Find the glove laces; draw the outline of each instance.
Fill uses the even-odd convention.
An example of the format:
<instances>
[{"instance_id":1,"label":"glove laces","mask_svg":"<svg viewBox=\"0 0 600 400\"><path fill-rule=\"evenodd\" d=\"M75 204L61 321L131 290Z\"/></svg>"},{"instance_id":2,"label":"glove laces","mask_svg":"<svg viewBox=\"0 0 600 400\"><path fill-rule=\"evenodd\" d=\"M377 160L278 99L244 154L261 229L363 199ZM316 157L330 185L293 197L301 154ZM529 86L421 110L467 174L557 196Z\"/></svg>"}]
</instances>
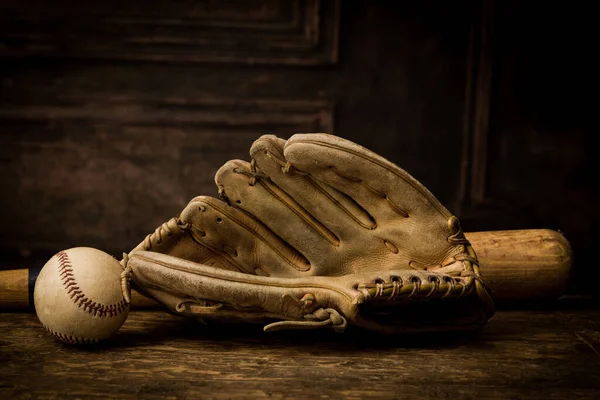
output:
<instances>
[{"instance_id":1,"label":"glove laces","mask_svg":"<svg viewBox=\"0 0 600 400\"><path fill-rule=\"evenodd\" d=\"M149 251L154 244L161 244L166 237L173 236L174 232L172 226L173 224L177 226L182 231L189 229L191 223L185 223L178 218L172 218L172 219L164 223L158 227L156 229L153 233L147 235L143 242L143 246L144 250Z\"/></svg>"}]
</instances>

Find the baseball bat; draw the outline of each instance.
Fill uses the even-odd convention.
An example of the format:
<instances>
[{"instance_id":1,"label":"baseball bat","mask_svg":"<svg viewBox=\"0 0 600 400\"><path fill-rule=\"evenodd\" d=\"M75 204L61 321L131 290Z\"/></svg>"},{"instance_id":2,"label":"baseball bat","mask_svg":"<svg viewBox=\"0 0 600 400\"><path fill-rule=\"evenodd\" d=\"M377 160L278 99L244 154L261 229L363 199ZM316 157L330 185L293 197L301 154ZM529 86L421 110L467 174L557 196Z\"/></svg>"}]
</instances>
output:
<instances>
[{"instance_id":1,"label":"baseball bat","mask_svg":"<svg viewBox=\"0 0 600 400\"><path fill-rule=\"evenodd\" d=\"M497 303L512 303L520 301L531 301L557 298L564 292L569 278L572 261L572 252L568 241L558 232L546 229L536 229L534 230L521 230L474 232L465 234L475 250L480 264L480 271L484 278L486 285L492 290L492 296ZM0 270L0 310L15 309L20 310L33 308L33 290L39 269ZM157 307L157 303L133 291L132 296L132 308L142 309Z\"/></svg>"}]
</instances>

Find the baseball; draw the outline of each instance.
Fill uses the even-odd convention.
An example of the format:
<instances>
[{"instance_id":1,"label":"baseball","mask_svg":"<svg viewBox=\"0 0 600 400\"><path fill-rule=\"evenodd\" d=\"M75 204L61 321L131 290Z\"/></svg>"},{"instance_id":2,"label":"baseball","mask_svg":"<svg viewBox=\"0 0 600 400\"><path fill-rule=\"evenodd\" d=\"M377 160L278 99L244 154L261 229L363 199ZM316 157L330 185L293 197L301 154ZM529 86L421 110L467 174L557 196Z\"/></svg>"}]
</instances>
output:
<instances>
[{"instance_id":1,"label":"baseball","mask_svg":"<svg viewBox=\"0 0 600 400\"><path fill-rule=\"evenodd\" d=\"M81 247L61 251L53 256L43 267L37 279L34 290L34 302L37 316L45 328L61 341L72 344L93 343L108 338L121 327L128 315L129 307L123 296L120 279L122 269L120 263L113 257L97 249Z\"/></svg>"}]
</instances>

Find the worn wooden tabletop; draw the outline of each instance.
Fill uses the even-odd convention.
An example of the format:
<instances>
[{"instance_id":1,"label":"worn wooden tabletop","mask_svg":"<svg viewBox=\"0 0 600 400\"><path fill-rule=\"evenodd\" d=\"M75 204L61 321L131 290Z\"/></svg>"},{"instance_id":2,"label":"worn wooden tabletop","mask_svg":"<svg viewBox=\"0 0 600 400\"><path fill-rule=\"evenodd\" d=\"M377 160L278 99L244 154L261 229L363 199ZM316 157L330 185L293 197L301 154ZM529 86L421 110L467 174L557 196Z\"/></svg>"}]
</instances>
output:
<instances>
[{"instance_id":1,"label":"worn wooden tabletop","mask_svg":"<svg viewBox=\"0 0 600 400\"><path fill-rule=\"evenodd\" d=\"M35 314L0 313L0 399L59 398L145 398L187 399L204 398L376 398L521 399L546 398L557 399L600 398L600 310L596 307L562 308L551 311L499 311L480 336L442 335L411 337L377 337L359 331L341 335L330 332L287 332L264 334L259 327L205 325L159 312L132 312L124 326L113 339L93 347L75 347L59 343L40 327Z\"/></svg>"}]
</instances>

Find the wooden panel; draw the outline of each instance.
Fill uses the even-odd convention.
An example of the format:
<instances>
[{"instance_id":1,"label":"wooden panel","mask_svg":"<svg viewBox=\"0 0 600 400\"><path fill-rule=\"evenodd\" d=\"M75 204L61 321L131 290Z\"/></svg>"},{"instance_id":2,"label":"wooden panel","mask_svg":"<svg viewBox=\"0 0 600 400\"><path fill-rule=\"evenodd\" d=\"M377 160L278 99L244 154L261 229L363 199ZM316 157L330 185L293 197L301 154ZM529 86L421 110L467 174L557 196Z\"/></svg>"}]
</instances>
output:
<instances>
[{"instance_id":1,"label":"wooden panel","mask_svg":"<svg viewBox=\"0 0 600 400\"><path fill-rule=\"evenodd\" d=\"M129 1L75 2L63 0L58 2L31 1L26 8L19 2L1 2L0 7L0 57L21 57L42 56L46 57L157 61L185 63L241 63L246 64L311 65L336 63L339 16L339 1L301 0L256 0L200 1L194 0L176 1Z\"/></svg>"},{"instance_id":2,"label":"wooden panel","mask_svg":"<svg viewBox=\"0 0 600 400\"><path fill-rule=\"evenodd\" d=\"M284 137L297 131L327 131L352 140L399 164L422 182L449 208L456 192L460 164L462 111L464 107L465 60L471 3L401 2L343 2L340 30L340 63L316 68L290 67L311 61L329 64L334 51L327 36L337 33L337 24L332 22L338 1L274 1L202 2L158 0L142 4L136 0L115 6L115 1L85 4L58 0L51 5L38 1L3 3L2 22L10 22L12 17L37 15L36 23L0 25L0 32L19 28L40 43L60 44L45 51L19 53L19 41L9 40L0 52L8 57L0 60L0 135L2 139L0 186L11 188L13 197L0 200L7 214L0 249L6 261L9 250L18 255L88 244L110 251L128 249L168 217L177 213L194 194L215 194L212 176L225 159L246 158L250 143L263 132L272 132ZM164 56L176 46L124 46L128 37L160 37L165 31L159 24L153 33L147 27L160 20L172 21L168 33L192 40L203 37L252 38L248 47L226 47L233 42L214 40L185 54L201 57L199 64L176 58L170 63L135 58L135 62L128 61L129 53L137 57L141 51ZM309 51L290 47L266 50L260 46L285 31L298 39L298 31L288 30L296 8L307 10L319 6L319 36L325 40ZM213 49L230 51L236 61L215 61ZM121 30L105 31L98 23L117 19ZM185 13L201 29L179 29ZM260 54L269 65L247 65ZM109 51L110 58L97 58L96 52ZM335 130L332 126L331 104L335 104ZM79 32L76 40L67 40L69 32ZM143 23L122 25L133 19ZM251 35L261 33L262 40Z\"/></svg>"},{"instance_id":3,"label":"wooden panel","mask_svg":"<svg viewBox=\"0 0 600 400\"><path fill-rule=\"evenodd\" d=\"M462 214L465 209L479 206L485 201L487 182L487 164L490 106L492 99L493 26L494 16L493 0L483 0L475 3L472 10L471 27L467 60L464 119L463 124L462 156L460 180L455 207L457 213Z\"/></svg>"},{"instance_id":4,"label":"wooden panel","mask_svg":"<svg viewBox=\"0 0 600 400\"><path fill-rule=\"evenodd\" d=\"M62 97L49 104L4 106L0 111L2 157L0 169L4 184L15 189L12 197L1 197L0 206L7 215L6 226L18 226L24 216L41 228L34 237L25 230L3 231L0 237L4 247L47 248L62 248L65 244L97 246L108 250L132 247L160 224L178 213L193 196L201 194L216 194L213 177L218 167L231 158L249 159L248 150L252 142L263 132L275 132L284 137L300 131L332 131L332 105L319 101L200 99L103 96L89 97Z\"/></svg>"}]
</instances>

